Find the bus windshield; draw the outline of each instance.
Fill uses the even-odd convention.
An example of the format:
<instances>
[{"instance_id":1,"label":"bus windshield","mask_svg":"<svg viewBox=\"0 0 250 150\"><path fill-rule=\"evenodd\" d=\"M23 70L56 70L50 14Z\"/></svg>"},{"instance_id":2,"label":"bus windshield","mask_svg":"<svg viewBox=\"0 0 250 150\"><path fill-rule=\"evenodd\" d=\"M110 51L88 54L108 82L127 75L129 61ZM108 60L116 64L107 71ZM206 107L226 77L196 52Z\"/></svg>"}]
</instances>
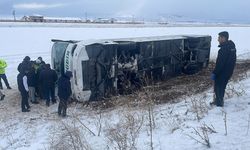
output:
<instances>
[{"instance_id":1,"label":"bus windshield","mask_svg":"<svg viewBox=\"0 0 250 150\"><path fill-rule=\"evenodd\" d=\"M55 70L59 76L65 71L63 71L64 65L63 61L64 59L64 55L67 48L69 44L68 42L55 42L52 48L52 66L54 70L55 68Z\"/></svg>"}]
</instances>

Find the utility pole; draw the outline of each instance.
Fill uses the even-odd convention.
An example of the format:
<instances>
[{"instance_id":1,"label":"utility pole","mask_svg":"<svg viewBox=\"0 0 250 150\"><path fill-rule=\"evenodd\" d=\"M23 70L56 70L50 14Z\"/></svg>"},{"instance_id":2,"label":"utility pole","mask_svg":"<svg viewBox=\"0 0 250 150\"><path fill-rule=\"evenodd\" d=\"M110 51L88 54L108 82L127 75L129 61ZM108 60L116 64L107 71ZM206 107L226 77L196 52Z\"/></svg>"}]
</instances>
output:
<instances>
[{"instance_id":1,"label":"utility pole","mask_svg":"<svg viewBox=\"0 0 250 150\"><path fill-rule=\"evenodd\" d=\"M14 21L16 21L16 13L14 9L12 12L13 18L14 16Z\"/></svg>"},{"instance_id":2,"label":"utility pole","mask_svg":"<svg viewBox=\"0 0 250 150\"><path fill-rule=\"evenodd\" d=\"M132 23L135 23L135 15L132 15Z\"/></svg>"},{"instance_id":3,"label":"utility pole","mask_svg":"<svg viewBox=\"0 0 250 150\"><path fill-rule=\"evenodd\" d=\"M87 22L88 17L87 16L87 12L85 12L85 21Z\"/></svg>"}]
</instances>

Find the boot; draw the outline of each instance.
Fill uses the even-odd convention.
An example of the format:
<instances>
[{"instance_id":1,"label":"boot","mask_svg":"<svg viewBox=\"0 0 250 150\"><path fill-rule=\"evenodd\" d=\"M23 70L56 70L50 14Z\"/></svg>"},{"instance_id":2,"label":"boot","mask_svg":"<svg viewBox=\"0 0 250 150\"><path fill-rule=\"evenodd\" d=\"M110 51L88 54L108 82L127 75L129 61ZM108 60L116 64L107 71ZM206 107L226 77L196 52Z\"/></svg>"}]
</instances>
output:
<instances>
[{"instance_id":1,"label":"boot","mask_svg":"<svg viewBox=\"0 0 250 150\"><path fill-rule=\"evenodd\" d=\"M211 106L216 105L215 101L211 102L210 103Z\"/></svg>"},{"instance_id":2,"label":"boot","mask_svg":"<svg viewBox=\"0 0 250 150\"><path fill-rule=\"evenodd\" d=\"M30 110L29 109L26 109L22 110L22 112L30 112Z\"/></svg>"},{"instance_id":3,"label":"boot","mask_svg":"<svg viewBox=\"0 0 250 150\"><path fill-rule=\"evenodd\" d=\"M2 95L0 99L0 100L4 100L5 96L6 95Z\"/></svg>"}]
</instances>

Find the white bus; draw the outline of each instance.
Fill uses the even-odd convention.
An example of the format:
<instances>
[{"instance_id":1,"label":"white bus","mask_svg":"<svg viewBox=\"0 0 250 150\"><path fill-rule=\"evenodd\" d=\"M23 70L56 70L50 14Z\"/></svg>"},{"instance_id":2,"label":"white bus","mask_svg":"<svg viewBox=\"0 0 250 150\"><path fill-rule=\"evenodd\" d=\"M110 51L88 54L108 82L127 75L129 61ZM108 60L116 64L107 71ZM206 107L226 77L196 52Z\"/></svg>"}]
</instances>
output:
<instances>
[{"instance_id":1,"label":"white bus","mask_svg":"<svg viewBox=\"0 0 250 150\"><path fill-rule=\"evenodd\" d=\"M154 80L158 80L167 79L171 77L176 76L182 73L189 74L193 74L208 66L211 43L211 36L205 35L177 35L173 36L141 37L135 38L111 39L78 41L52 40L54 43L52 49L52 66L59 75L67 71L72 71L73 73L72 85L73 97L79 101L84 101L99 100L103 98L118 94L129 94L138 89L145 84L145 79Z\"/></svg>"}]
</instances>

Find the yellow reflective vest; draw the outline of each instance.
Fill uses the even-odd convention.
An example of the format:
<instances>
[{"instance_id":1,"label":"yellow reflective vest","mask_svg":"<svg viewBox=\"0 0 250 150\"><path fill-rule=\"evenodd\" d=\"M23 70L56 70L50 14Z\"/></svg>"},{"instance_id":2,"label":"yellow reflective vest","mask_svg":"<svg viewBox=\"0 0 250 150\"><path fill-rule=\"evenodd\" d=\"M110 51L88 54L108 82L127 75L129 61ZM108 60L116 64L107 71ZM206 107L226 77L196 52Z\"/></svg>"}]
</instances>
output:
<instances>
[{"instance_id":1,"label":"yellow reflective vest","mask_svg":"<svg viewBox=\"0 0 250 150\"><path fill-rule=\"evenodd\" d=\"M0 59L0 74L5 74L5 69L7 66L7 64L4 60Z\"/></svg>"}]
</instances>

